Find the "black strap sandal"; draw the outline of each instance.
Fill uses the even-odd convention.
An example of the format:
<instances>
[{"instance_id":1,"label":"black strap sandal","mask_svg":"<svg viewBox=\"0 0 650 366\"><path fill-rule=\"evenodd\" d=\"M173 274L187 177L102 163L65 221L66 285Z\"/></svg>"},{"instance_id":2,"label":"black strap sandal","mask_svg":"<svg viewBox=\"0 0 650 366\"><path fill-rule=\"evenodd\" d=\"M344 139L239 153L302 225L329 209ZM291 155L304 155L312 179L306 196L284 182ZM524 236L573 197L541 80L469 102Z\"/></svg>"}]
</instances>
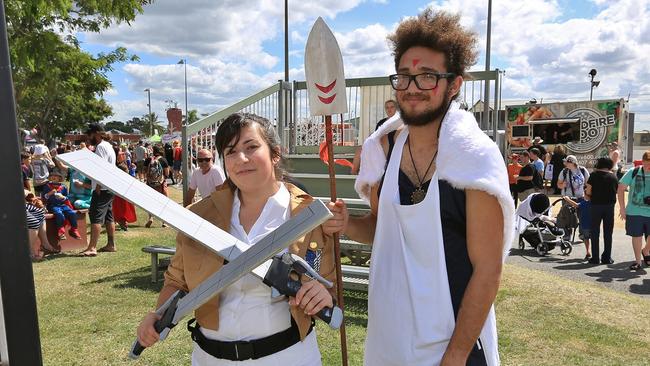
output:
<instances>
[{"instance_id":1,"label":"black strap sandal","mask_svg":"<svg viewBox=\"0 0 650 366\"><path fill-rule=\"evenodd\" d=\"M642 269L642 268L641 264L635 262L635 263L629 266L630 271L631 270L635 270L637 271Z\"/></svg>"},{"instance_id":2,"label":"black strap sandal","mask_svg":"<svg viewBox=\"0 0 650 366\"><path fill-rule=\"evenodd\" d=\"M643 260L646 266L650 266L650 253L649 255L645 255L641 254L643 255Z\"/></svg>"}]
</instances>

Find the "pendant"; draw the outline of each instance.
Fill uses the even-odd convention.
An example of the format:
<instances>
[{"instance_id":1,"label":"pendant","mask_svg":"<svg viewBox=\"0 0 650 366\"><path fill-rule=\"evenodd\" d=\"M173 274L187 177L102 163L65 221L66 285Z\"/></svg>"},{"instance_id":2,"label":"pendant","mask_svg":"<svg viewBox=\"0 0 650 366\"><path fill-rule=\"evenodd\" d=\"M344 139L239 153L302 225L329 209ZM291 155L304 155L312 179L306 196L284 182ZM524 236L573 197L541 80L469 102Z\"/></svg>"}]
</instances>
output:
<instances>
[{"instance_id":1,"label":"pendant","mask_svg":"<svg viewBox=\"0 0 650 366\"><path fill-rule=\"evenodd\" d=\"M413 204L417 204L424 200L426 196L426 191L421 188L422 187L418 187L412 192L411 196L411 200Z\"/></svg>"}]
</instances>

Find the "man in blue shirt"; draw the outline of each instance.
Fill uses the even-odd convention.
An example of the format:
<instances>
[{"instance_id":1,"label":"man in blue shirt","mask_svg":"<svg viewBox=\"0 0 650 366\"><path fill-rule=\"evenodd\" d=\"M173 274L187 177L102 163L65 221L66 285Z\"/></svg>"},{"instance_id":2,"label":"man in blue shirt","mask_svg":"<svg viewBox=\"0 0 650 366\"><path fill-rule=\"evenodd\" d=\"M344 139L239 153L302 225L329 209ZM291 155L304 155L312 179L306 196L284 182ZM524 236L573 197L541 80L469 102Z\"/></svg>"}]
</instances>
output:
<instances>
[{"instance_id":1,"label":"man in blue shirt","mask_svg":"<svg viewBox=\"0 0 650 366\"><path fill-rule=\"evenodd\" d=\"M532 163L540 174L544 175L544 163L540 158L541 153L539 149L535 148L531 149L530 148L529 155Z\"/></svg>"}]
</instances>

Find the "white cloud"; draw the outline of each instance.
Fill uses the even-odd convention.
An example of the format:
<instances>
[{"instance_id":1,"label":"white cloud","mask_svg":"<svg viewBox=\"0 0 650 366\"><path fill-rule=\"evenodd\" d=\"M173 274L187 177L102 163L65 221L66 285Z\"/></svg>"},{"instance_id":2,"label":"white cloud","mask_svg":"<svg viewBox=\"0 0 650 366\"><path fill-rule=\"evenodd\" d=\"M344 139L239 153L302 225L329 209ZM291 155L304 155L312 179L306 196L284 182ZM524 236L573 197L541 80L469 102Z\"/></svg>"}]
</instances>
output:
<instances>
[{"instance_id":1,"label":"white cloud","mask_svg":"<svg viewBox=\"0 0 650 366\"><path fill-rule=\"evenodd\" d=\"M360 28L347 33L335 33L338 42L342 52L345 68L346 77L367 77L388 75L394 68L386 37L390 30L380 24L373 24Z\"/></svg>"},{"instance_id":2,"label":"white cloud","mask_svg":"<svg viewBox=\"0 0 650 366\"><path fill-rule=\"evenodd\" d=\"M592 0L597 10L597 16L567 19L565 15L572 2L564 0L501 0L493 3L492 44L492 66L506 69L502 92L504 99L527 100L531 98L550 100L585 99L589 94L589 70L596 67L601 84L594 92L594 98L609 98L632 93L631 108L649 112L639 113L636 121L650 124L650 97L635 96L650 93L650 0ZM86 42L125 46L135 53L144 52L166 57L189 57L188 86L190 94L190 106L200 106L200 112L208 112L236 101L283 78L283 71L278 71L283 56L281 52L268 50L268 43L283 35L283 5L276 0L232 0L224 1L192 0L179 2L154 2L130 27L119 25L96 35L88 35ZM394 68L386 38L396 25L383 23L381 19L366 19L358 15L358 28L337 32L337 16L358 7L364 0L323 0L315 1L290 2L289 18L291 29L291 79L304 80L303 57L305 40L311 24L317 16L323 16L335 33L342 51L347 77L381 76L389 74ZM156 65L130 64L123 67L129 78L128 85L135 93L150 86L156 92L158 104L169 97L183 101L183 73L180 65ZM436 9L461 12L463 23L479 35L478 46L484 56L487 10L486 2L471 0L445 0L428 3ZM483 69L482 61L472 69ZM380 3L385 0L365 0Z\"/></svg>"}]
</instances>

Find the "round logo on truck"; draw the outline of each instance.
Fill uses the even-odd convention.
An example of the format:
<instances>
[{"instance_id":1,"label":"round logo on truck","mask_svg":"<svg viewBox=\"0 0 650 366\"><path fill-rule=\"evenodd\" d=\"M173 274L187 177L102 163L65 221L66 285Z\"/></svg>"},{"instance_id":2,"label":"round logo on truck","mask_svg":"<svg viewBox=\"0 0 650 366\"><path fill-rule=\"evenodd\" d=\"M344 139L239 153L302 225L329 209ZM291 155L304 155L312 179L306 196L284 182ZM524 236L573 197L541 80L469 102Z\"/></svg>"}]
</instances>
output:
<instances>
[{"instance_id":1,"label":"round logo on truck","mask_svg":"<svg viewBox=\"0 0 650 366\"><path fill-rule=\"evenodd\" d=\"M567 147L572 151L576 153L588 153L598 148L605 142L607 135L607 127L615 124L615 115L608 115L604 116L599 113L599 111L589 108L579 108L569 112L566 116L567 118L576 117L580 117L580 143L571 142L567 143Z\"/></svg>"}]
</instances>

